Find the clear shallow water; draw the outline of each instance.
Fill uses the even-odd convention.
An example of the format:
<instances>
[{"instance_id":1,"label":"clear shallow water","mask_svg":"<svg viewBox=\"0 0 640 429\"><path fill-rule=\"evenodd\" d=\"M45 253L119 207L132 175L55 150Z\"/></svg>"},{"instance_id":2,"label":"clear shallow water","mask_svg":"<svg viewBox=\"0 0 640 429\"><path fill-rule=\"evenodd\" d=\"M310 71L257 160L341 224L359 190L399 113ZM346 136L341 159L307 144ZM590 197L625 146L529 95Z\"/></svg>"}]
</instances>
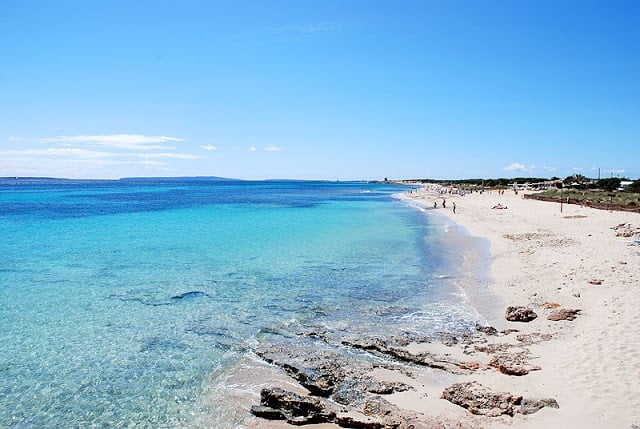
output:
<instances>
[{"instance_id":1,"label":"clear shallow water","mask_svg":"<svg viewBox=\"0 0 640 429\"><path fill-rule=\"evenodd\" d=\"M290 323L323 320L328 326L356 320L363 333L384 329L423 332L467 330L478 318L453 285L455 252L445 246L446 232L422 213L390 197L403 188L379 184L307 182L246 182L198 180L129 180L110 182L5 181L0 183L0 342L0 427L199 427L203 414L216 413L215 404L203 409L201 397L213 375L236 362L259 332Z\"/></svg>"}]
</instances>

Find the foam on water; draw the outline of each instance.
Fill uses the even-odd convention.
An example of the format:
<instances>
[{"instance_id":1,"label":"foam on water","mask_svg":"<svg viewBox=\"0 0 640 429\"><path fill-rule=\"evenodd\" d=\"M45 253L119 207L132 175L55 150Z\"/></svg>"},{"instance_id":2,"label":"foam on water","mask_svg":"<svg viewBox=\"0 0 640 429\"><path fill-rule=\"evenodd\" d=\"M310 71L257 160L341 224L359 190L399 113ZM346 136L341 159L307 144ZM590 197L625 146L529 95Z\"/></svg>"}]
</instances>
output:
<instances>
[{"instance_id":1,"label":"foam on water","mask_svg":"<svg viewBox=\"0 0 640 429\"><path fill-rule=\"evenodd\" d=\"M464 300L453 280L462 278L450 252L444 250L442 227L423 214L390 197L398 188L379 184L299 182L172 181L0 183L0 310L2 317L0 359L0 427L207 427L225 406L210 398L217 385L229 380L228 370L244 363L256 335L289 324L312 322L335 328L357 326L362 333L390 330L431 332L468 330L480 316Z\"/></svg>"}]
</instances>

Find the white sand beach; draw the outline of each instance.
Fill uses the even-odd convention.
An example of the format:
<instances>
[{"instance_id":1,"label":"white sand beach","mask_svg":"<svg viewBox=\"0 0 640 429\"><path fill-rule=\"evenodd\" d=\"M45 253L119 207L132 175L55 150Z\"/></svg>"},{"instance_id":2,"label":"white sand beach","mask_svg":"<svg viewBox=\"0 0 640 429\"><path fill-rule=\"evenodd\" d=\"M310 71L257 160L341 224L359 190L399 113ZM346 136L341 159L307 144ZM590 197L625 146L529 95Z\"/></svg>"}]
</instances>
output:
<instances>
[{"instance_id":1,"label":"white sand beach","mask_svg":"<svg viewBox=\"0 0 640 429\"><path fill-rule=\"evenodd\" d=\"M427 216L447 216L438 223L446 228L454 221L474 237L484 237L490 242L490 283L475 284L473 274L461 284L471 302L497 331L446 341L412 343L402 346L409 356L433 359L425 365L411 365L402 370L395 367L380 366L371 373L378 381L408 385L412 388L383 395L404 417L392 421L404 423L388 427L457 429L554 428L604 429L609 428L639 429L640 425L640 327L636 320L640 297L640 213L599 210L573 205L555 203L526 199L512 191L441 195L439 187L430 185L403 195L403 199L423 207ZM499 398L519 398L513 407L501 399L488 407L482 398L476 414L442 397L449 387L475 381L492 393L508 393ZM280 380L280 384L303 395L309 393L277 369L264 376L268 383L253 387L253 404L257 403L259 389ZM505 311L508 306L524 306L538 316L527 322L506 321ZM269 421L252 418L248 427L279 428L291 427L282 421ZM360 415L360 421L375 426L380 414L373 417ZM334 422L306 426L310 428L336 428ZM572 317L551 320L561 309ZM538 409L529 405L545 399L547 406ZM248 411L249 403L242 401L241 411ZM442 208L443 197L448 207Z\"/></svg>"},{"instance_id":2,"label":"white sand beach","mask_svg":"<svg viewBox=\"0 0 640 429\"><path fill-rule=\"evenodd\" d=\"M476 417L459 407L437 398L437 392L430 392L428 401L418 402L418 393L399 405L433 415L434 411L444 417L480 427L555 428L640 428L640 325L637 320L640 303L640 245L634 241L640 239L640 213L597 210L576 205L561 204L526 199L510 190L500 196L496 191L458 195L439 195L435 187L407 194L406 198L431 209L437 200L437 213L448 216L475 236L486 237L491 245L493 283L490 290L503 299L505 306L518 305L531 307L539 316L529 323L496 321L498 329L510 328L519 330L519 334L551 334L551 339L528 346L529 364L541 368L522 376L505 375L494 369L455 377L456 381L477 381L493 390L531 397L556 399L560 409L544 408L535 414L495 417ZM575 320L550 321L546 317L557 308L581 309ZM496 338L496 342L517 342L512 334ZM441 206L443 196L447 201L447 209ZM491 209L500 203L507 209ZM455 201L456 213L451 210Z\"/></svg>"}]
</instances>

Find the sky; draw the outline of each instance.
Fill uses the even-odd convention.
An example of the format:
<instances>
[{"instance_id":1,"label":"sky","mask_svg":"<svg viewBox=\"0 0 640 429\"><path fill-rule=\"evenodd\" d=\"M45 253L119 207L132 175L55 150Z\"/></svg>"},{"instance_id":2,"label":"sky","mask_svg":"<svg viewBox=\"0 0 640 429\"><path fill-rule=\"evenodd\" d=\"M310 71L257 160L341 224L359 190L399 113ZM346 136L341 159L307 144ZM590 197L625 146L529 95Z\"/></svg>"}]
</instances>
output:
<instances>
[{"instance_id":1,"label":"sky","mask_svg":"<svg viewBox=\"0 0 640 429\"><path fill-rule=\"evenodd\" d=\"M640 174L640 1L497 0L371 0L207 1L185 0L0 0L0 176L36 176L78 178L110 178L152 176L217 176L248 179L299 179L352 180L429 178L564 177L571 175L638 178Z\"/></svg>"}]
</instances>

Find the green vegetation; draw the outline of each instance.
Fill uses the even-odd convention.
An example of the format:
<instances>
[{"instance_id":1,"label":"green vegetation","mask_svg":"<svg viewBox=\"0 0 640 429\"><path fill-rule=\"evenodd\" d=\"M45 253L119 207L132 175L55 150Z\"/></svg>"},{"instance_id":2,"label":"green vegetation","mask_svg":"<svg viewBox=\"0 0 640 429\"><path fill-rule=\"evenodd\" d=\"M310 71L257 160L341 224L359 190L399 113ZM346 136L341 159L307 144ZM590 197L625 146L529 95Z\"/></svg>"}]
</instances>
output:
<instances>
[{"instance_id":1,"label":"green vegetation","mask_svg":"<svg viewBox=\"0 0 640 429\"><path fill-rule=\"evenodd\" d=\"M630 185L628 185L625 191L627 192L636 193L640 193L640 180L636 180Z\"/></svg>"},{"instance_id":2,"label":"green vegetation","mask_svg":"<svg viewBox=\"0 0 640 429\"><path fill-rule=\"evenodd\" d=\"M640 193L630 192L619 192L603 190L595 190L553 189L536 194L539 197L557 199L563 198L563 201L569 201L578 203L591 204L632 206L640 207Z\"/></svg>"},{"instance_id":3,"label":"green vegetation","mask_svg":"<svg viewBox=\"0 0 640 429\"><path fill-rule=\"evenodd\" d=\"M628 179L614 178L607 178L598 180L590 179L581 175L574 175L561 179L555 176L550 179L527 177L488 179L464 179L448 180L422 179L406 180L413 182L439 184L445 186L451 186L467 188L505 188L516 183L520 185L542 183L546 182L551 185L551 189L535 194L535 198L548 199L560 201L560 197L566 202L597 206L603 208L613 206L621 206L629 208L640 207L640 179L627 186L624 192L619 190L622 180Z\"/></svg>"},{"instance_id":4,"label":"green vegetation","mask_svg":"<svg viewBox=\"0 0 640 429\"><path fill-rule=\"evenodd\" d=\"M516 183L522 184L527 183L538 183L550 180L545 178L517 177L519 178L508 178L486 179L461 179L449 180L427 179L418 179L408 180L406 181L425 183L434 183L444 185L450 185L470 187L482 187L486 188L505 187L511 184Z\"/></svg>"},{"instance_id":5,"label":"green vegetation","mask_svg":"<svg viewBox=\"0 0 640 429\"><path fill-rule=\"evenodd\" d=\"M621 179L619 178L606 178L608 179L604 179L598 180L595 184L595 188L600 189L607 191L613 191L619 188L620 187Z\"/></svg>"}]
</instances>

